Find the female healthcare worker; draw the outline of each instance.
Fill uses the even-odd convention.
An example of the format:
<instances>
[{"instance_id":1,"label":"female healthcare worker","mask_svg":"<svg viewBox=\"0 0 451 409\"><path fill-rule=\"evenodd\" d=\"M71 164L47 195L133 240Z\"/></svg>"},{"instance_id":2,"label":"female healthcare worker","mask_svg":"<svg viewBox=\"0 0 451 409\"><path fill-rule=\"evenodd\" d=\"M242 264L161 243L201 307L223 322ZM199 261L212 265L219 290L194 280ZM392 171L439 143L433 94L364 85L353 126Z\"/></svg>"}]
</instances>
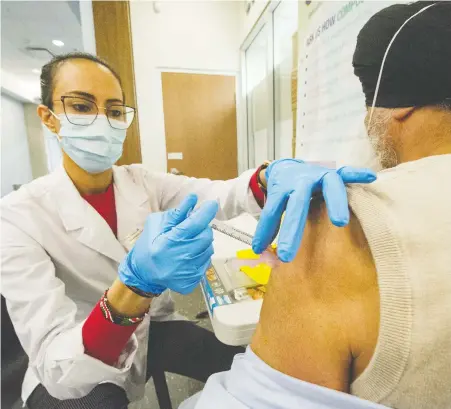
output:
<instances>
[{"instance_id":1,"label":"female healthcare worker","mask_svg":"<svg viewBox=\"0 0 451 409\"><path fill-rule=\"evenodd\" d=\"M336 171L290 159L277 161L228 181L214 181L147 172L141 165L114 167L114 163L120 158L127 129L133 120L135 109L125 105L119 77L107 63L89 54L70 54L57 57L43 67L41 76L42 100L38 113L43 123L59 140L63 153L63 167L54 173L36 180L1 200L1 230L2 290L17 334L29 358L29 367L23 383L22 398L29 408L126 408L128 401L142 397L146 376L157 368L186 375L204 381L211 373L229 369L234 354L241 349L224 346L209 332L187 321L178 320L168 289L184 294L194 290L211 262L213 236L209 223L213 218L228 219L245 212L257 215L266 200L254 241L254 250L261 253L276 234L282 213L286 208L286 217L280 233L279 257L283 262L292 260L299 246L312 192L322 187L332 221L337 225L345 225L349 217L344 182L370 182L376 178L371 171L346 168ZM144 230L133 247L132 234L144 226ZM202 205L192 212L198 200Z\"/></svg>"}]
</instances>

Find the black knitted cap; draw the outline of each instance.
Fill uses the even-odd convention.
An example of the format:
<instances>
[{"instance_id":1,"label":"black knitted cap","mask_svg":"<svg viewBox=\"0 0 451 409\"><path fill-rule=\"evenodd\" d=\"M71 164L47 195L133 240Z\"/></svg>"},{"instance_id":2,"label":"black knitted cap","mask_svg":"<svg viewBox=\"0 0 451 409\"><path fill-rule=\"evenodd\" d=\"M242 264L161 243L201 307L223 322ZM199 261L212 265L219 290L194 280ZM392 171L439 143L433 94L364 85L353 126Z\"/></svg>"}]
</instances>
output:
<instances>
[{"instance_id":1,"label":"black knitted cap","mask_svg":"<svg viewBox=\"0 0 451 409\"><path fill-rule=\"evenodd\" d=\"M390 108L432 105L442 103L451 98L451 2L445 1L432 2L420 1L410 4L394 5L384 9L376 14L368 21L359 34L353 60L354 72L360 79L368 106L372 105L379 73L383 58L387 48L394 35L407 19L429 4L434 5L411 19L403 28L394 41L388 53L385 63L379 91L377 97L376 106Z\"/></svg>"}]
</instances>

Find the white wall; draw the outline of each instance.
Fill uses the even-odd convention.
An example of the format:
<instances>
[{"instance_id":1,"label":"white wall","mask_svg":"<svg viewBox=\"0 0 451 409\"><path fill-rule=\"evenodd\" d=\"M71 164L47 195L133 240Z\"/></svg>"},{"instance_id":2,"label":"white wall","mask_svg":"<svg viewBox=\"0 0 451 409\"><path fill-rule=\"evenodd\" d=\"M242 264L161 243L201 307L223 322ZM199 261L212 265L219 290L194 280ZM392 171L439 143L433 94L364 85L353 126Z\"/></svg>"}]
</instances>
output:
<instances>
[{"instance_id":1,"label":"white wall","mask_svg":"<svg viewBox=\"0 0 451 409\"><path fill-rule=\"evenodd\" d=\"M25 121L23 105L19 102L8 96L2 93L1 98L1 197L13 191L13 184L24 184L29 182L33 179L32 174Z\"/></svg>"},{"instance_id":2,"label":"white wall","mask_svg":"<svg viewBox=\"0 0 451 409\"><path fill-rule=\"evenodd\" d=\"M253 4L248 14L247 12L246 14L244 2L238 2L240 3L240 45L241 45L259 18L270 1L268 0L256 0Z\"/></svg>"},{"instance_id":3,"label":"white wall","mask_svg":"<svg viewBox=\"0 0 451 409\"><path fill-rule=\"evenodd\" d=\"M241 13L244 14L242 2L230 1L171 1L141 2L135 1L130 3L135 75L143 163L150 169L158 171L166 171L166 153L161 78L161 68L218 72L231 71L238 72L240 68L239 48L241 32ZM159 13L155 12L154 3Z\"/></svg>"},{"instance_id":4,"label":"white wall","mask_svg":"<svg viewBox=\"0 0 451 409\"><path fill-rule=\"evenodd\" d=\"M47 157L44 137L43 126L39 117L37 114L37 104L29 104L27 103L23 105L24 111L26 130L27 133L29 150L32 173L34 179L48 174Z\"/></svg>"},{"instance_id":5,"label":"white wall","mask_svg":"<svg viewBox=\"0 0 451 409\"><path fill-rule=\"evenodd\" d=\"M39 76L34 74L24 75L17 75L12 72L1 69L1 84L2 94L5 93L21 100L25 100L31 102L35 102L40 96L40 89Z\"/></svg>"},{"instance_id":6,"label":"white wall","mask_svg":"<svg viewBox=\"0 0 451 409\"><path fill-rule=\"evenodd\" d=\"M96 55L95 29L94 24L92 4L92 0L83 0L79 1L80 15L80 19L81 31L83 43L83 51L91 53Z\"/></svg>"}]
</instances>

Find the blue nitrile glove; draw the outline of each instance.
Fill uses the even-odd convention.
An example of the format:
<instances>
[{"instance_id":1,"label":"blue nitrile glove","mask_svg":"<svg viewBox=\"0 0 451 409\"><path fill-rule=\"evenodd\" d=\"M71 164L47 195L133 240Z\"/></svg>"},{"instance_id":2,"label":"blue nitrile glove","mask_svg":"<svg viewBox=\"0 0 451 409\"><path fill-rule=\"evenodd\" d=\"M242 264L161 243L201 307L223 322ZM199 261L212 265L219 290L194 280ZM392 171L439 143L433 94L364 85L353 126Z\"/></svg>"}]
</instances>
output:
<instances>
[{"instance_id":1,"label":"blue nitrile glove","mask_svg":"<svg viewBox=\"0 0 451 409\"><path fill-rule=\"evenodd\" d=\"M198 285L210 264L213 251L213 233L209 224L215 216L218 210L218 203L214 201L204 202L201 207L190 214L196 205L197 195L189 195L177 209L151 214L147 218L144 229L134 246L119 266L119 278L126 285L135 287L145 292L160 294L167 288L182 294L189 294Z\"/></svg>"},{"instance_id":2,"label":"blue nitrile glove","mask_svg":"<svg viewBox=\"0 0 451 409\"><path fill-rule=\"evenodd\" d=\"M321 189L326 203L329 217L333 224L337 226L346 226L349 221L349 211L346 191L344 183L370 183L376 180L376 175L372 170L363 168L343 167L337 170L311 164L295 159L281 159L271 163L266 170L265 174L267 181L267 199L260 218L253 241L253 251L258 254L262 253L272 241L277 234L283 212L286 211L279 235L277 253L279 258L284 262L289 262L293 260L299 249L308 214L311 196L316 191Z\"/></svg>"}]
</instances>

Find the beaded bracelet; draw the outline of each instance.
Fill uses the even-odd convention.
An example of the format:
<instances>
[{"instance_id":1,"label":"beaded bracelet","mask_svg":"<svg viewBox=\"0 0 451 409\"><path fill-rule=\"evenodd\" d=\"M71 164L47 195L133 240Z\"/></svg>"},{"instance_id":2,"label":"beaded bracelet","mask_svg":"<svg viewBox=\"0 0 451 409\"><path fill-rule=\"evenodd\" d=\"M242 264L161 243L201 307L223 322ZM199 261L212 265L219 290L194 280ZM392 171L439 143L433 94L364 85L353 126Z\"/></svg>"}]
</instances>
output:
<instances>
[{"instance_id":1,"label":"beaded bracelet","mask_svg":"<svg viewBox=\"0 0 451 409\"><path fill-rule=\"evenodd\" d=\"M106 290L99 303L101 310L105 318L106 319L111 322L118 325L125 326L136 325L142 322L147 315L149 310L146 311L142 316L136 317L127 317L123 316L113 313L110 306L108 302L107 295L108 290Z\"/></svg>"}]
</instances>

